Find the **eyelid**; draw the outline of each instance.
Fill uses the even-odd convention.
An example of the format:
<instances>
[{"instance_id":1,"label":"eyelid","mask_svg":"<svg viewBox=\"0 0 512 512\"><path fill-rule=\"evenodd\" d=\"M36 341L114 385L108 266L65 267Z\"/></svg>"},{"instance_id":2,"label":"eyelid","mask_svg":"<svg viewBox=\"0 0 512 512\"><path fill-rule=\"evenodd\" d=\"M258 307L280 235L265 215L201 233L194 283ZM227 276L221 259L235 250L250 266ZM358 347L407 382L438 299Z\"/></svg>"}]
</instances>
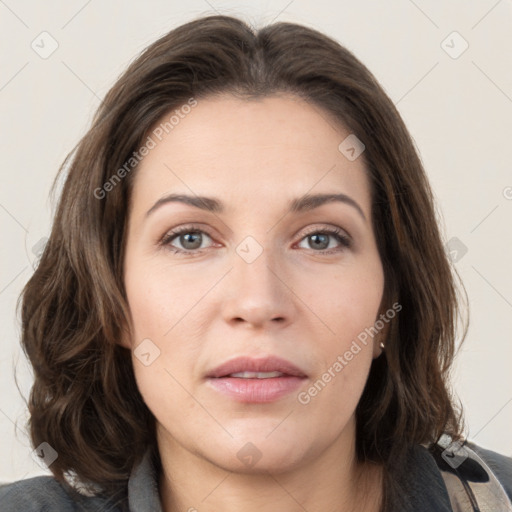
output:
<instances>
[{"instance_id":1,"label":"eyelid","mask_svg":"<svg viewBox=\"0 0 512 512\"><path fill-rule=\"evenodd\" d=\"M327 250L315 251L311 249L314 252L327 255L345 250L353 249L354 241L351 235L344 229L336 225L321 226L315 225L307 229L307 231L302 233L298 243L299 243L310 235L318 233L327 235L338 239L341 246L341 248Z\"/></svg>"},{"instance_id":2,"label":"eyelid","mask_svg":"<svg viewBox=\"0 0 512 512\"><path fill-rule=\"evenodd\" d=\"M167 241L172 239L184 233L193 232L199 232L207 235L212 239L215 237L210 233L209 229L201 224L196 224L192 223L188 224L180 225L174 228L167 230L159 240L158 243L166 246Z\"/></svg>"},{"instance_id":3,"label":"eyelid","mask_svg":"<svg viewBox=\"0 0 512 512\"><path fill-rule=\"evenodd\" d=\"M327 249L316 251L312 248L311 251L321 254L329 254L343 250L351 249L353 245L353 240L351 236L347 231L340 227L335 225L317 225L306 228L306 231L302 231L302 235L296 243L300 243L309 235L318 233L322 233L338 239L341 247L328 250ZM200 254L209 248L189 250L180 249L170 245L170 241L177 238L182 234L196 232L207 235L213 241L214 237L210 232L209 228L201 224L190 223L178 226L166 231L163 236L159 239L158 245L165 247L169 247L173 252L188 255Z\"/></svg>"},{"instance_id":4,"label":"eyelid","mask_svg":"<svg viewBox=\"0 0 512 512\"><path fill-rule=\"evenodd\" d=\"M344 235L348 238L353 239L346 230L336 225L332 224L325 223L323 224L316 224L310 227L304 229L307 229L303 234L303 236L318 232L327 231L337 231Z\"/></svg>"}]
</instances>

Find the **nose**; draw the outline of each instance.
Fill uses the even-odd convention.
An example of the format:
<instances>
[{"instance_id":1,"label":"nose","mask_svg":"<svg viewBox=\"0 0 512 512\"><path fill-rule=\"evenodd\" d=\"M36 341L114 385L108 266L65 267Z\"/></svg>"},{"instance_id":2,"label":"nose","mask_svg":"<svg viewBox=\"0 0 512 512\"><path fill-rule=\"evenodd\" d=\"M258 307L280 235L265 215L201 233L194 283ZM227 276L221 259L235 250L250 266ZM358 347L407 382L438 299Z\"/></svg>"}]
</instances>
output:
<instances>
[{"instance_id":1,"label":"nose","mask_svg":"<svg viewBox=\"0 0 512 512\"><path fill-rule=\"evenodd\" d=\"M223 302L223 314L225 321L233 325L243 324L250 328L257 329L275 326L283 327L290 323L295 312L295 308L290 280L280 268L275 259L270 257L269 251L264 249L254 261L244 258L242 253L234 253L233 258L233 267L225 284Z\"/></svg>"}]
</instances>

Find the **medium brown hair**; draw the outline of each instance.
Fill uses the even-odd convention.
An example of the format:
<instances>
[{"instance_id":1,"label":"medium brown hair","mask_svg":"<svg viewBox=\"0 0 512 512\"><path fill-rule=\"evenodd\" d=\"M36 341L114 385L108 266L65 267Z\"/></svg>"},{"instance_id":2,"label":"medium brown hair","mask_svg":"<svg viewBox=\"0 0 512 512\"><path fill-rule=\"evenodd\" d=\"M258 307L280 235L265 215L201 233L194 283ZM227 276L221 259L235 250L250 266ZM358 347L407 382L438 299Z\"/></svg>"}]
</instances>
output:
<instances>
[{"instance_id":1,"label":"medium brown hair","mask_svg":"<svg viewBox=\"0 0 512 512\"><path fill-rule=\"evenodd\" d=\"M136 169L125 165L145 141L150 129L169 112L191 101L227 93L248 100L283 93L295 94L321 110L364 142L364 158L371 188L373 226L385 276L383 311L398 301L403 309L389 324L384 355L373 361L366 387L357 408L357 459L385 465L387 504L393 491L391 469L400 465L410 445L434 443L445 431L460 440L462 412L455 407L448 386L448 374L455 352L458 305L454 276L440 236L432 192L415 147L397 110L370 72L346 48L315 30L291 23L278 23L255 30L241 20L225 16L207 16L178 27L152 44L132 63L107 94L88 131L62 165L60 173L67 173L49 239L36 270L22 293L22 343L34 369L35 380L29 400L31 438L35 446L46 441L58 452L58 458L49 468L62 483L67 475L99 485L108 496L123 495L131 470L149 447L155 448L154 419L140 395L134 377L130 352L117 343L130 329L130 315L123 282L123 263L130 196ZM114 182L112 177L124 166L126 172Z\"/></svg>"}]
</instances>

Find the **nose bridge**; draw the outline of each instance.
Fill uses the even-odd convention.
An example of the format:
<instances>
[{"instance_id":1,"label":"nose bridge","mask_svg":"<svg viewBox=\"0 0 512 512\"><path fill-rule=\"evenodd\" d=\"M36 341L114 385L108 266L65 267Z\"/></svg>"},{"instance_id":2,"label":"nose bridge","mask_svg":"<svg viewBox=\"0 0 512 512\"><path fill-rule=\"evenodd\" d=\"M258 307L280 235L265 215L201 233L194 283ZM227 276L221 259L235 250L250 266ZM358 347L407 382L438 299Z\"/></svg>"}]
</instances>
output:
<instances>
[{"instance_id":1,"label":"nose bridge","mask_svg":"<svg viewBox=\"0 0 512 512\"><path fill-rule=\"evenodd\" d=\"M240 285L251 288L253 293L258 292L270 293L275 291L274 289L280 287L279 282L275 275L275 270L277 258L272 252L268 239L259 241L254 236L248 235L235 247L234 263L236 278Z\"/></svg>"},{"instance_id":2,"label":"nose bridge","mask_svg":"<svg viewBox=\"0 0 512 512\"><path fill-rule=\"evenodd\" d=\"M254 237L249 235L244 238L236 247L233 256L233 269L231 279L231 288L230 299L227 300L225 312L227 320L235 318L245 320L250 323L262 323L272 319L288 317L290 313L289 308L289 298L287 288L283 282L283 278L279 276L278 256L273 253L268 243L268 237L266 247Z\"/></svg>"}]
</instances>

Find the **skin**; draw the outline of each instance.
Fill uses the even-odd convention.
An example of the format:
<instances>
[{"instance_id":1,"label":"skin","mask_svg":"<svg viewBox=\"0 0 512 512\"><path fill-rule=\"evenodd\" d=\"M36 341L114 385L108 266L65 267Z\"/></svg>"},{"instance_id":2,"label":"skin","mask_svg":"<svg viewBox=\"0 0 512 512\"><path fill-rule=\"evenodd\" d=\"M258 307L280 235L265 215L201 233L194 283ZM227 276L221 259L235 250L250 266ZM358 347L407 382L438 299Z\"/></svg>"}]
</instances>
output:
<instances>
[{"instance_id":1,"label":"skin","mask_svg":"<svg viewBox=\"0 0 512 512\"><path fill-rule=\"evenodd\" d=\"M291 95L278 95L251 102L224 95L203 99L143 159L135 177L129 217L124 274L133 327L132 336L121 343L132 350L148 337L160 354L147 367L133 354L133 365L140 393L157 420L157 439L163 465L159 488L164 511L323 511L357 510L364 501L366 511L379 510L381 468L357 463L355 456L355 410L367 379L372 359L380 355L379 337L373 339L307 404L298 403L297 393L308 389L351 345L358 335L379 318L384 288L384 274L371 223L371 196L363 155L351 162L337 148L349 133L322 110ZM309 375L300 389L274 402L263 404L239 403L209 387L205 380L206 372L239 355L258 357L273 354L288 359ZM366 219L350 204L332 202L302 213L287 213L288 202L307 193L344 193L358 203ZM224 213L214 213L176 202L164 204L145 215L156 202L170 192L215 197L225 203ZM158 243L171 229L193 223L205 233L195 245L178 235L164 247ZM346 249L332 234L319 249L311 235L336 226L354 242ZM248 235L263 249L259 257L249 264L235 250ZM250 441L262 458L254 465L243 464L236 454ZM173 253L171 247L189 251L188 255ZM359 475L367 487L355 483Z\"/></svg>"}]
</instances>

